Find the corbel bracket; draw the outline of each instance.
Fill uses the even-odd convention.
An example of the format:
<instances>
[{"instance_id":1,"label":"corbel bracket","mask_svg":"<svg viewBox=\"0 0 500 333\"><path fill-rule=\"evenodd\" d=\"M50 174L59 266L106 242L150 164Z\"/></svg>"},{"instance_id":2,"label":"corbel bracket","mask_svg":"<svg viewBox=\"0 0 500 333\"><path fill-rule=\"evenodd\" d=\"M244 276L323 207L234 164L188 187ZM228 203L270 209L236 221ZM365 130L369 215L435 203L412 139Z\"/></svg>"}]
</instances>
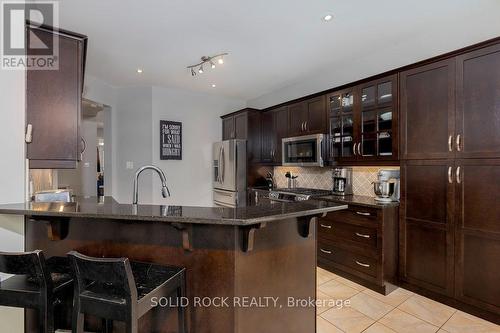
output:
<instances>
[{"instance_id":1,"label":"corbel bracket","mask_svg":"<svg viewBox=\"0 0 500 333\"><path fill-rule=\"evenodd\" d=\"M297 223L299 235L304 238L308 238L310 234L311 228L311 223L315 222L317 218L326 216L326 213L322 213L320 214L298 217L297 219L298 223Z\"/></svg>"},{"instance_id":2,"label":"corbel bracket","mask_svg":"<svg viewBox=\"0 0 500 333\"><path fill-rule=\"evenodd\" d=\"M192 252L193 250L192 238L193 228L191 224L174 223L170 224L176 229L181 232L182 236L182 245L184 250Z\"/></svg>"},{"instance_id":3,"label":"corbel bracket","mask_svg":"<svg viewBox=\"0 0 500 333\"><path fill-rule=\"evenodd\" d=\"M266 223L262 223L258 224L240 227L240 229L242 236L242 251L246 253L252 251L254 247L255 237L255 232L256 230L264 228L266 225Z\"/></svg>"},{"instance_id":4,"label":"corbel bracket","mask_svg":"<svg viewBox=\"0 0 500 333\"><path fill-rule=\"evenodd\" d=\"M42 222L46 224L47 228L47 232L48 238L52 241L57 241L64 240L68 236L69 232L69 223L70 217L56 217L58 218L51 217L50 219L39 216L33 216L29 218L37 222Z\"/></svg>"}]
</instances>

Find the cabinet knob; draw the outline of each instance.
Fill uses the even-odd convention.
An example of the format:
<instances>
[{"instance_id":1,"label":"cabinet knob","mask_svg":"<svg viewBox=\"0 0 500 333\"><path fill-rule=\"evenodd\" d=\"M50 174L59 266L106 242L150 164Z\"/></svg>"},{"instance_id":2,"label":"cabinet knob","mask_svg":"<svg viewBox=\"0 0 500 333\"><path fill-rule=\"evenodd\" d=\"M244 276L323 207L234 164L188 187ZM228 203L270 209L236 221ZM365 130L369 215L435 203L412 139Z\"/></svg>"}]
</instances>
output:
<instances>
[{"instance_id":1,"label":"cabinet knob","mask_svg":"<svg viewBox=\"0 0 500 333\"><path fill-rule=\"evenodd\" d=\"M320 224L320 226L323 228L330 229L333 227L330 225Z\"/></svg>"},{"instance_id":2,"label":"cabinet knob","mask_svg":"<svg viewBox=\"0 0 500 333\"><path fill-rule=\"evenodd\" d=\"M360 266L365 267L370 267L370 265L365 263L360 262L356 260L355 262Z\"/></svg>"},{"instance_id":3,"label":"cabinet knob","mask_svg":"<svg viewBox=\"0 0 500 333\"><path fill-rule=\"evenodd\" d=\"M456 147L457 151L461 152L460 151L462 150L461 143L461 136L459 133L456 137Z\"/></svg>"},{"instance_id":4,"label":"cabinet knob","mask_svg":"<svg viewBox=\"0 0 500 333\"><path fill-rule=\"evenodd\" d=\"M452 172L452 166L449 166L448 169L448 181L451 185L453 181Z\"/></svg>"},{"instance_id":5,"label":"cabinet knob","mask_svg":"<svg viewBox=\"0 0 500 333\"><path fill-rule=\"evenodd\" d=\"M363 234L356 232L355 235L359 237L366 238L370 238L370 235L364 234Z\"/></svg>"},{"instance_id":6,"label":"cabinet knob","mask_svg":"<svg viewBox=\"0 0 500 333\"><path fill-rule=\"evenodd\" d=\"M26 129L25 140L25 141L27 144L32 143L32 134L33 128L32 124L28 124Z\"/></svg>"},{"instance_id":7,"label":"cabinet knob","mask_svg":"<svg viewBox=\"0 0 500 333\"><path fill-rule=\"evenodd\" d=\"M320 250L320 251L326 254L332 254L332 251L322 249L321 247Z\"/></svg>"},{"instance_id":8,"label":"cabinet knob","mask_svg":"<svg viewBox=\"0 0 500 333\"><path fill-rule=\"evenodd\" d=\"M356 211L356 214L364 216L371 216L371 214L367 212L364 212Z\"/></svg>"},{"instance_id":9,"label":"cabinet knob","mask_svg":"<svg viewBox=\"0 0 500 333\"><path fill-rule=\"evenodd\" d=\"M461 168L459 165L456 169L456 180L457 184L460 184L461 182Z\"/></svg>"},{"instance_id":10,"label":"cabinet knob","mask_svg":"<svg viewBox=\"0 0 500 333\"><path fill-rule=\"evenodd\" d=\"M448 146L449 152L452 152L453 150L453 137L451 134L448 139Z\"/></svg>"}]
</instances>

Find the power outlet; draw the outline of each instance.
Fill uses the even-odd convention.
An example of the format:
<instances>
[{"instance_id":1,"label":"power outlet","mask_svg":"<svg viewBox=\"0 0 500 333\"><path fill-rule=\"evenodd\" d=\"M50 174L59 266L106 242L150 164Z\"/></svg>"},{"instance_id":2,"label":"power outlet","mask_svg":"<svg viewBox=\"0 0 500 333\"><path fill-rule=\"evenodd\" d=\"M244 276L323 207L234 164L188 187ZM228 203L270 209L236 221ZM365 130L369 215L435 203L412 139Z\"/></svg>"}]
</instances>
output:
<instances>
[{"instance_id":1,"label":"power outlet","mask_svg":"<svg viewBox=\"0 0 500 333\"><path fill-rule=\"evenodd\" d=\"M134 163L131 161L127 161L126 164L126 169L133 169L134 167Z\"/></svg>"}]
</instances>

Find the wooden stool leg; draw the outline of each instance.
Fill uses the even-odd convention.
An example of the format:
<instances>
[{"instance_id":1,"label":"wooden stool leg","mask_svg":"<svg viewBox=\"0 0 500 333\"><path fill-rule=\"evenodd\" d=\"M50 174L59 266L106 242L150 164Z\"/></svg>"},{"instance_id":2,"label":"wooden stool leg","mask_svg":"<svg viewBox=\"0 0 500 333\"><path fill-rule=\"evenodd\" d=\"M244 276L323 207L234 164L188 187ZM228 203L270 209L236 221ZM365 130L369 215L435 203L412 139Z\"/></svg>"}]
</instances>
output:
<instances>
[{"instance_id":1,"label":"wooden stool leg","mask_svg":"<svg viewBox=\"0 0 500 333\"><path fill-rule=\"evenodd\" d=\"M129 318L126 322L126 333L138 333L138 319L136 318Z\"/></svg>"},{"instance_id":2,"label":"wooden stool leg","mask_svg":"<svg viewBox=\"0 0 500 333\"><path fill-rule=\"evenodd\" d=\"M178 307L178 317L179 333L187 333L187 318L186 311L185 307L179 306ZM177 290L178 303L180 304L181 302L181 298L186 296L185 276L183 273L180 278L180 286Z\"/></svg>"},{"instance_id":3,"label":"wooden stool leg","mask_svg":"<svg viewBox=\"0 0 500 333\"><path fill-rule=\"evenodd\" d=\"M105 333L112 333L113 329L113 321L108 319L102 319L102 323L103 331Z\"/></svg>"},{"instance_id":4,"label":"wooden stool leg","mask_svg":"<svg viewBox=\"0 0 500 333\"><path fill-rule=\"evenodd\" d=\"M72 333L84 333L84 314L80 312L79 306L77 305L79 301L75 301L74 306L72 322Z\"/></svg>"},{"instance_id":5,"label":"wooden stool leg","mask_svg":"<svg viewBox=\"0 0 500 333\"><path fill-rule=\"evenodd\" d=\"M52 331L50 331L50 326L48 313L47 309L47 305L46 304L44 305L39 307L38 310L38 322L39 332L44 333L52 333L54 332L53 325L52 323Z\"/></svg>"}]
</instances>

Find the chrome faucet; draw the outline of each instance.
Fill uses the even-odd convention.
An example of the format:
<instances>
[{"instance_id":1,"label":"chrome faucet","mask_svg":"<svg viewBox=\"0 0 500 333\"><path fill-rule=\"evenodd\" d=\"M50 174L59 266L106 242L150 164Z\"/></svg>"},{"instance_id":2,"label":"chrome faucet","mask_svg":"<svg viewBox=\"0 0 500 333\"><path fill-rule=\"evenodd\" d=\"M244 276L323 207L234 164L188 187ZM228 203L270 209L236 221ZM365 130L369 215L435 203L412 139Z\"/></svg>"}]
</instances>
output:
<instances>
[{"instance_id":1,"label":"chrome faucet","mask_svg":"<svg viewBox=\"0 0 500 333\"><path fill-rule=\"evenodd\" d=\"M170 192L166 184L166 177L163 171L159 168L155 166L151 165L146 165L148 166L144 166L137 170L134 180L133 199L133 204L136 205L138 204L138 181L140 174L144 171L149 169L153 170L157 172L161 180L162 184L162 194L163 198L170 196Z\"/></svg>"}]
</instances>

